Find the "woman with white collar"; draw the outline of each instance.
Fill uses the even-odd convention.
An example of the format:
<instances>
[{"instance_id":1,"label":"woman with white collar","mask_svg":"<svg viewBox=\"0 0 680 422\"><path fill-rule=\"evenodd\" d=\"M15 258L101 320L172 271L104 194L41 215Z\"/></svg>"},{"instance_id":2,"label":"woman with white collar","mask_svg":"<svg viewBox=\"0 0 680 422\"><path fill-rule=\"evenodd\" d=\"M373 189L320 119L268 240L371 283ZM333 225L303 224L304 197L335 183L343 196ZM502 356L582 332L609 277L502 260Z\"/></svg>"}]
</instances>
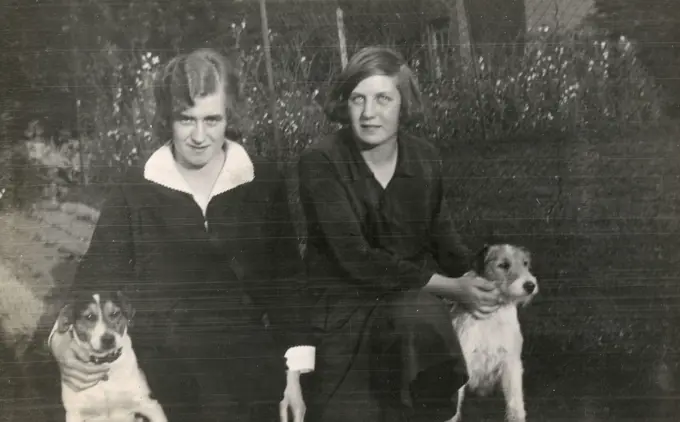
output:
<instances>
[{"instance_id":1,"label":"woman with white collar","mask_svg":"<svg viewBox=\"0 0 680 422\"><path fill-rule=\"evenodd\" d=\"M296 422L302 422L305 409L298 376L314 369L314 348L307 339L308 330L302 311L303 272L294 228L288 210L286 186L273 163L250 156L241 145L228 139L225 134L236 121L240 98L238 74L233 63L213 50L203 49L174 57L162 70L156 89L157 110L154 128L160 139L170 139L151 156L142 169L131 168L122 184L115 186L102 211L88 251L80 263L71 292L124 291L138 311L131 332L141 368L146 373L153 394L161 403L170 421L260 422L280 415L284 421L291 410ZM65 382L77 389L89 388L106 376L106 365L95 366L80 361L78 347L70 337L53 332L48 342ZM266 313L270 324L262 323Z\"/></svg>"}]
</instances>

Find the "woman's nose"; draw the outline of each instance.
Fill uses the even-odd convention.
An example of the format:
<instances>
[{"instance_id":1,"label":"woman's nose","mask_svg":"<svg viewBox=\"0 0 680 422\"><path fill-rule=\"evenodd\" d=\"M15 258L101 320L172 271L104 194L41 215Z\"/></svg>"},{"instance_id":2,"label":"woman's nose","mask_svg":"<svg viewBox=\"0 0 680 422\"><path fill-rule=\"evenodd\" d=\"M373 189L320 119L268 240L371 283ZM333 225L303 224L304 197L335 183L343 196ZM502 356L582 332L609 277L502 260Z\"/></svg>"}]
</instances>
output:
<instances>
[{"instance_id":1,"label":"woman's nose","mask_svg":"<svg viewBox=\"0 0 680 422\"><path fill-rule=\"evenodd\" d=\"M203 123L197 121L196 125L193 130L191 136L193 141L197 143L202 143L205 138L205 129Z\"/></svg>"},{"instance_id":2,"label":"woman's nose","mask_svg":"<svg viewBox=\"0 0 680 422\"><path fill-rule=\"evenodd\" d=\"M371 100L367 100L364 105L362 113L362 117L365 121L366 120L373 118L375 115L375 106L373 101Z\"/></svg>"}]
</instances>

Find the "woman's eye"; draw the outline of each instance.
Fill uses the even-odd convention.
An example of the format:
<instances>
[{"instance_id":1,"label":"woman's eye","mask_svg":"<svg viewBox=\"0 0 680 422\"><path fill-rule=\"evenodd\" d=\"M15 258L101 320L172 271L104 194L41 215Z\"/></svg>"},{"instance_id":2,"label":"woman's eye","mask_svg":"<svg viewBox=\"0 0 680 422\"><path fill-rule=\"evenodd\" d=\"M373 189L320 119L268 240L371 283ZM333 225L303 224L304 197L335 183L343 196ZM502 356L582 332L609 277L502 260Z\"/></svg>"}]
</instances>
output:
<instances>
[{"instance_id":1,"label":"woman's eye","mask_svg":"<svg viewBox=\"0 0 680 422\"><path fill-rule=\"evenodd\" d=\"M360 96L350 97L350 102L354 104L361 104L364 102L364 98Z\"/></svg>"},{"instance_id":2,"label":"woman's eye","mask_svg":"<svg viewBox=\"0 0 680 422\"><path fill-rule=\"evenodd\" d=\"M380 105L385 105L391 101L391 99L389 96L385 95L379 95L377 98L378 103L382 104Z\"/></svg>"},{"instance_id":3,"label":"woman's eye","mask_svg":"<svg viewBox=\"0 0 680 422\"><path fill-rule=\"evenodd\" d=\"M510 267L510 264L507 262L503 262L499 264L499 266L500 268L507 271Z\"/></svg>"}]
</instances>

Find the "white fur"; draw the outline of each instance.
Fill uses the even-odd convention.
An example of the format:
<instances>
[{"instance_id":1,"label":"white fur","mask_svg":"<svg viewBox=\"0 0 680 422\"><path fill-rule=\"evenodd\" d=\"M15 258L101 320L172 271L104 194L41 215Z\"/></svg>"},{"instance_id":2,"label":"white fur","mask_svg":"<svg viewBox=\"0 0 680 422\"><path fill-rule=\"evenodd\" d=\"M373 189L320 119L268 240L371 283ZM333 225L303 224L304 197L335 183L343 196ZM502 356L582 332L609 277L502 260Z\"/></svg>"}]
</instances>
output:
<instances>
[{"instance_id":1,"label":"white fur","mask_svg":"<svg viewBox=\"0 0 680 422\"><path fill-rule=\"evenodd\" d=\"M66 413L66 422L135 422L137 414L141 414L148 418L150 422L167 422L166 415L158 402L150 397L150 390L145 376L139 367L130 336L125 329L124 334L116 339L122 351L120 357L109 364L108 378L85 390L75 391L62 382L62 400ZM100 336L106 329L105 324L100 319L93 329L91 345L100 346ZM96 305L100 305L99 295L93 295Z\"/></svg>"},{"instance_id":2,"label":"white fur","mask_svg":"<svg viewBox=\"0 0 680 422\"><path fill-rule=\"evenodd\" d=\"M90 338L90 346L92 350L101 350L102 347L101 342L101 337L106 333L107 329L106 325L103 318L99 317L95 325L92 330ZM94 294L93 298L98 308L101 309L101 300L99 294ZM117 341L121 340L116 334Z\"/></svg>"},{"instance_id":3,"label":"white fur","mask_svg":"<svg viewBox=\"0 0 680 422\"><path fill-rule=\"evenodd\" d=\"M135 413L139 413L149 418L151 422L167 422L166 417L159 403L150 397L150 391L145 376L139 369L129 336L125 335L123 339L123 347L121 356L115 361L111 363L107 381L102 381L88 389L77 392L62 383L62 399L66 414L66 422L105 421L135 422Z\"/></svg>"},{"instance_id":4,"label":"white fur","mask_svg":"<svg viewBox=\"0 0 680 422\"><path fill-rule=\"evenodd\" d=\"M496 312L486 319L478 319L456 306L452 311L452 325L459 339L470 379L458 392L457 408L456 415L447 422L462 422L462 407L466 391L472 391L480 395L487 395L500 385L505 399L507 420L511 422L525 422L526 416L523 389L523 366L521 357L523 344L523 338L519 321L517 304L526 303L538 293L538 283L527 267L516 272L518 277L510 281L503 280L501 289L507 301ZM513 256L511 252L517 252L512 245L502 245L496 251L500 250L502 256ZM533 282L536 290L529 294L522 287L525 282Z\"/></svg>"}]
</instances>

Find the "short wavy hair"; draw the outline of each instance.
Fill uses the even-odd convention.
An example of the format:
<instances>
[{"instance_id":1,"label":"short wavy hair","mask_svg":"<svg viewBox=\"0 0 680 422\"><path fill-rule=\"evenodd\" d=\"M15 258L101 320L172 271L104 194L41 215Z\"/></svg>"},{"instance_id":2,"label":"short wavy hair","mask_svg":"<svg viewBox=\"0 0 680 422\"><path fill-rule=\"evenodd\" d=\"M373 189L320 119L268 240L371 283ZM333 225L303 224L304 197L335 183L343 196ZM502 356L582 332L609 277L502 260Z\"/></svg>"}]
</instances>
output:
<instances>
[{"instance_id":1,"label":"short wavy hair","mask_svg":"<svg viewBox=\"0 0 680 422\"><path fill-rule=\"evenodd\" d=\"M159 142L166 143L172 136L172 123L178 114L193 106L197 98L216 93L219 89L223 90L225 97L227 124L225 135L229 137L238 137L241 132L241 117L239 113L242 102L242 95L240 81L240 69L236 59L223 55L215 50L208 48L201 48L186 54L180 54L171 59L161 70L157 76L154 88L154 95L156 103L156 109L153 121L153 127L154 135Z\"/></svg>"},{"instance_id":2,"label":"short wavy hair","mask_svg":"<svg viewBox=\"0 0 680 422\"><path fill-rule=\"evenodd\" d=\"M350 124L348 101L351 93L361 81L369 77L377 75L383 75L391 77L396 77L398 90L401 96L400 122L410 121L422 115L423 107L422 96L417 78L401 54L390 48L375 46L370 46L362 49L350 58L346 67L337 77L334 81L324 106L324 111L331 121L342 124Z\"/></svg>"}]
</instances>

